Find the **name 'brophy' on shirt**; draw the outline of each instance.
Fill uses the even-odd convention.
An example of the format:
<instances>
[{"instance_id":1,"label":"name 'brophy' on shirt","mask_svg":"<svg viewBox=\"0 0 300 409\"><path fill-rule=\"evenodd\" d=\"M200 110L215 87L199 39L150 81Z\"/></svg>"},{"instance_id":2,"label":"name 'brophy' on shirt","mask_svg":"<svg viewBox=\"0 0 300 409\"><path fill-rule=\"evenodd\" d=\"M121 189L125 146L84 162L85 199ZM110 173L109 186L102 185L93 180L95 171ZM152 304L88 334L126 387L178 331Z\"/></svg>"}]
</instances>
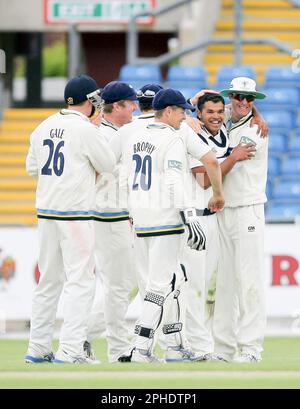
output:
<instances>
[{"instance_id":1,"label":"name 'brophy' on shirt","mask_svg":"<svg viewBox=\"0 0 300 409\"><path fill-rule=\"evenodd\" d=\"M149 142L139 142L133 145L133 147L134 153L143 152L145 152L151 155L156 148L154 145Z\"/></svg>"}]
</instances>

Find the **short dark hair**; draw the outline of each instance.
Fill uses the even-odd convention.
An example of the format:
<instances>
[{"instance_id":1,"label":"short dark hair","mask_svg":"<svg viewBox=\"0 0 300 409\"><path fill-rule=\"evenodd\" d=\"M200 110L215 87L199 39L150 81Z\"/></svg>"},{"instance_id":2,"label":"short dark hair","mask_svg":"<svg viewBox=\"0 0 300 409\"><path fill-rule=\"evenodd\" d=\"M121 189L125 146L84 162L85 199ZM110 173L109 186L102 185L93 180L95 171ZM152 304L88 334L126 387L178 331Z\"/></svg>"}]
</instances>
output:
<instances>
[{"instance_id":1,"label":"short dark hair","mask_svg":"<svg viewBox=\"0 0 300 409\"><path fill-rule=\"evenodd\" d=\"M148 103L140 102L139 100L139 107L141 111L151 111L153 110L152 103L152 99L151 102L146 102Z\"/></svg>"},{"instance_id":2,"label":"short dark hair","mask_svg":"<svg viewBox=\"0 0 300 409\"><path fill-rule=\"evenodd\" d=\"M219 94L215 93L206 93L198 99L197 103L197 107L199 111L202 111L206 102L210 101L214 103L216 103L221 102L225 107L225 101L223 97Z\"/></svg>"}]
</instances>

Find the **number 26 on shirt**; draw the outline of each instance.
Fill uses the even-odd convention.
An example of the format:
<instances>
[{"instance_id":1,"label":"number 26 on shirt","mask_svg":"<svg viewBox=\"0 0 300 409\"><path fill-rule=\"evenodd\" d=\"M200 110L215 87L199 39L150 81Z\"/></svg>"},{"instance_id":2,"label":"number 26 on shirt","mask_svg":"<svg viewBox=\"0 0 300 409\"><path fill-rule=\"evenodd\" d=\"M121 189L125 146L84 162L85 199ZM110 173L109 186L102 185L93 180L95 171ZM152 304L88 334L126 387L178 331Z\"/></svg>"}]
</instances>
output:
<instances>
[{"instance_id":1,"label":"number 26 on shirt","mask_svg":"<svg viewBox=\"0 0 300 409\"><path fill-rule=\"evenodd\" d=\"M48 146L49 148L49 155L47 160L41 171L42 176L43 175L52 175L52 169L56 176L61 176L63 172L65 163L63 151L62 153L61 149L62 149L64 145L64 141L60 141L55 148L54 142L50 139L45 139L43 142L43 146Z\"/></svg>"}]
</instances>

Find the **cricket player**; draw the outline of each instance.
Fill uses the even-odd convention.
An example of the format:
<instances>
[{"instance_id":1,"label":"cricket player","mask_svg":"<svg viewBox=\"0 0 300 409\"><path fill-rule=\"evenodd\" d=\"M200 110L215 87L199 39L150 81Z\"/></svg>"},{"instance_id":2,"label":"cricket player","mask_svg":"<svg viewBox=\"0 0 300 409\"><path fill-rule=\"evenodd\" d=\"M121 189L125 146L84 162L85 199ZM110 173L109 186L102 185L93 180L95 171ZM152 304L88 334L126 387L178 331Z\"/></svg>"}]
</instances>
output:
<instances>
[{"instance_id":1,"label":"cricket player","mask_svg":"<svg viewBox=\"0 0 300 409\"><path fill-rule=\"evenodd\" d=\"M87 322L93 299L95 282L94 267L94 244L95 238L93 220L93 209L95 198L95 189L96 173L113 172L115 165L115 157L98 128L89 122L89 118L96 110L89 98L93 94L93 101L99 92L96 82L90 76L82 75L69 80L63 94L68 107L51 116L40 124L32 133L30 139L30 146L26 161L26 169L29 174L38 178L36 200L40 246L38 263L41 276L34 293L31 322L29 345L25 361L31 363L51 362L58 363L93 363L85 355L83 345L87 335ZM54 358L51 345L58 302L62 291L64 300L63 323L60 334L59 346Z\"/></svg>"},{"instance_id":2,"label":"cricket player","mask_svg":"<svg viewBox=\"0 0 300 409\"><path fill-rule=\"evenodd\" d=\"M110 145L114 152L118 162L121 158L121 154L130 136L138 130L144 130L146 126L154 122L155 118L152 103L156 93L162 89L161 85L153 83L154 84L147 84L140 89L137 94L141 115L137 117L134 121L120 128L115 134L111 141ZM144 261L143 251L139 247L144 243L135 236L134 245L134 250L139 292L142 299L144 299L148 276L148 268ZM194 152L194 145L204 144L202 140L200 141L192 130L184 123L182 123L178 132L182 131L182 138L183 136L188 151ZM175 351L169 348L166 356L166 360L178 361L187 360L195 360L195 356L190 349ZM181 305L181 321L185 322L185 308L183 308L185 296L185 285L181 285L180 294L178 291L173 302L177 305L180 297ZM164 316L166 320L170 319L169 310L172 311L172 303L170 296L164 308L165 312ZM124 362L130 361L131 357L126 355L119 357L119 361ZM170 337L166 336L165 339L159 335L160 345L167 343ZM203 165L198 160L199 156L195 156L196 163ZM196 351L200 348L197 343ZM183 281L188 281L186 276ZM205 171L205 167L203 167L202 173ZM191 253L195 253L193 250Z\"/></svg>"},{"instance_id":3,"label":"cricket player","mask_svg":"<svg viewBox=\"0 0 300 409\"><path fill-rule=\"evenodd\" d=\"M155 93L159 91L163 87L158 84L146 84L136 95L138 101L141 114L132 120L131 112L126 119L126 123L118 128L114 123L119 121L114 119L119 115L112 109L113 118L106 111L104 121L101 128L106 135L110 146L115 154L118 164L121 159L122 147L131 133L133 129L143 128L148 124L154 122L154 115L152 103ZM98 337L104 332L106 328L104 316L104 304L102 299L96 299L88 323L88 338L85 344L87 354L92 358L94 354L91 345L92 341ZM136 267L134 268L135 274L133 278L131 270L128 276L132 281L128 286L129 289L136 285L137 280L139 280L140 275L137 275ZM132 350L128 351L127 340L124 347L124 353L117 359L122 362L127 361ZM128 302L128 288L123 295L127 294L125 306ZM124 320L122 324L124 334L126 325L127 332L127 326ZM124 307L122 316L125 320L124 312L125 314L128 307ZM127 198L125 196L123 206L127 207ZM129 86L126 83L124 89L127 91ZM105 111L110 110L108 106L104 106ZM133 253L134 265L137 260ZM99 268L101 263L99 259ZM132 93L132 89L128 89ZM129 254L132 252L130 248Z\"/></svg>"},{"instance_id":4,"label":"cricket player","mask_svg":"<svg viewBox=\"0 0 300 409\"><path fill-rule=\"evenodd\" d=\"M133 237L129 220L128 210L119 203L118 166L113 174L103 174L98 178L96 188L95 228L96 236L96 261L101 268L104 292L104 314L108 347L108 362L116 362L124 352L131 349L128 327L125 318L130 301L130 293L136 286L136 282L133 258ZM132 113L137 109L136 98L136 92L129 84L118 81L114 81L107 84L102 91L101 95L103 102L103 117L99 127L108 143L121 126L132 121ZM87 339L91 341L91 335Z\"/></svg>"},{"instance_id":5,"label":"cricket player","mask_svg":"<svg viewBox=\"0 0 300 409\"><path fill-rule=\"evenodd\" d=\"M249 160L242 161L237 165L225 176L223 184L226 202L224 211L217 215L220 234L220 258L217 283L215 311L213 327L215 342L215 352L221 360L230 361L234 359L238 362L257 362L261 360L266 319L265 312L265 301L263 284L264 268L264 204L266 200L265 190L267 177L267 155L268 147L267 138L262 138L257 133L256 127L250 127L253 106L255 99L263 99L266 95L257 91L255 81L246 77L238 77L231 80L230 88L222 91L221 95L230 97L231 115L226 124L229 130L229 149L233 149L239 144L252 144L256 148L255 156Z\"/></svg>"},{"instance_id":6,"label":"cricket player","mask_svg":"<svg viewBox=\"0 0 300 409\"><path fill-rule=\"evenodd\" d=\"M195 206L205 208L201 222L206 236L206 249L201 252L194 252L186 245L183 262L188 272L188 301L186 315L186 333L190 346L198 360L209 360L214 350L214 345L211 327L213 308L214 294L209 293L214 291L219 257L219 235L216 214L211 212L207 208L207 203L212 194L209 180L205 168L200 161L190 157L189 164L198 181L195 187L196 191ZM239 161L251 158L255 149L252 144L238 144L229 155L229 141L225 124L225 102L221 94L209 92L197 99L197 118L203 124L198 137L209 146L216 156L220 164L223 178Z\"/></svg>"},{"instance_id":7,"label":"cricket player","mask_svg":"<svg viewBox=\"0 0 300 409\"><path fill-rule=\"evenodd\" d=\"M153 105L155 112L155 122L147 126L145 130L136 132L131 135L122 154L123 169L128 172L129 207L134 223L136 235L143 242L140 247L148 270L148 277L145 296L141 315L136 330L137 335L131 361L148 363L157 361L153 353L155 331L163 318L163 306L167 298L177 290L177 286L182 280L183 270L180 264L184 226L183 222L188 225L190 233L188 241L190 246L197 250L202 249L205 239L195 211L192 209L184 211L181 219L179 211L184 201L184 176L187 169L186 147L180 133L176 132L185 118L185 109L193 109L192 105L188 104L182 94L178 90L166 89L158 92L154 98ZM197 157L202 159L207 166L214 190L214 195L208 205L212 210L221 210L223 206L220 169L215 157L205 145L195 142L194 149ZM164 334L172 335L177 349L185 350L184 339L181 333L183 324L179 321L164 325Z\"/></svg>"},{"instance_id":8,"label":"cricket player","mask_svg":"<svg viewBox=\"0 0 300 409\"><path fill-rule=\"evenodd\" d=\"M164 88L160 85L155 83L147 84L137 91L137 99L141 113L139 116L135 117L133 121L123 126L115 133L110 142L110 146L115 154L117 162L120 162L122 157L122 153L132 134L136 133L139 129L142 133L148 124L154 123L154 111L152 105L155 94ZM138 257L140 254L139 250L135 251L137 246L137 241L134 239L134 256L136 268L136 277L141 297L144 298L144 292L147 280L147 273L143 274L145 263ZM127 196L125 196L124 200L127 204Z\"/></svg>"}]
</instances>

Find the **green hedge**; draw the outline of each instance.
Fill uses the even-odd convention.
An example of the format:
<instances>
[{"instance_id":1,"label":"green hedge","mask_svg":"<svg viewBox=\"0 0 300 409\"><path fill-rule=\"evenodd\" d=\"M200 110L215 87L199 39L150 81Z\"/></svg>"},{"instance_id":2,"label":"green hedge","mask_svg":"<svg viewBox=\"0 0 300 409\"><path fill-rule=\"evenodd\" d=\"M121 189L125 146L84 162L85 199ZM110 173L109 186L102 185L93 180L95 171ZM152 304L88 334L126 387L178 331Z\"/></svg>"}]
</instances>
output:
<instances>
[{"instance_id":1,"label":"green hedge","mask_svg":"<svg viewBox=\"0 0 300 409\"><path fill-rule=\"evenodd\" d=\"M62 42L58 42L49 47L45 47L43 50L43 69L42 73L43 77L67 77L67 54L66 45Z\"/></svg>"},{"instance_id":2,"label":"green hedge","mask_svg":"<svg viewBox=\"0 0 300 409\"><path fill-rule=\"evenodd\" d=\"M42 55L42 77L67 77L67 52L66 45L62 42L57 42L51 46L43 48ZM26 62L24 56L16 56L14 60L15 68L15 77L25 77Z\"/></svg>"}]
</instances>

